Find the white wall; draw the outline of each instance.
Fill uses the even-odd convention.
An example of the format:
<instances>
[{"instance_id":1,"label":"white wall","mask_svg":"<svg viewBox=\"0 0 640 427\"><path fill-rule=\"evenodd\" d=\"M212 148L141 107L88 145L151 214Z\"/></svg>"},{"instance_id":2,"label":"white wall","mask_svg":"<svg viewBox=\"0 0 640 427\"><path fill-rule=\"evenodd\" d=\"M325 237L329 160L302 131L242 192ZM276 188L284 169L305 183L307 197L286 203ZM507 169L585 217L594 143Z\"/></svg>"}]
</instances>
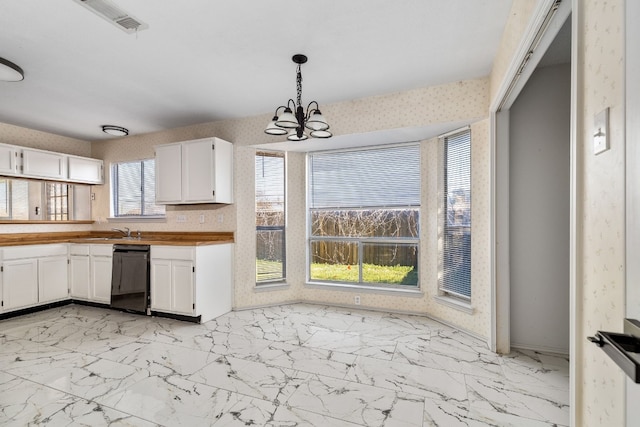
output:
<instances>
[{"instance_id":1,"label":"white wall","mask_svg":"<svg viewBox=\"0 0 640 427\"><path fill-rule=\"evenodd\" d=\"M569 290L570 162L570 64L536 69L510 110L510 267L511 299L511 345L515 347L569 353Z\"/></svg>"}]
</instances>

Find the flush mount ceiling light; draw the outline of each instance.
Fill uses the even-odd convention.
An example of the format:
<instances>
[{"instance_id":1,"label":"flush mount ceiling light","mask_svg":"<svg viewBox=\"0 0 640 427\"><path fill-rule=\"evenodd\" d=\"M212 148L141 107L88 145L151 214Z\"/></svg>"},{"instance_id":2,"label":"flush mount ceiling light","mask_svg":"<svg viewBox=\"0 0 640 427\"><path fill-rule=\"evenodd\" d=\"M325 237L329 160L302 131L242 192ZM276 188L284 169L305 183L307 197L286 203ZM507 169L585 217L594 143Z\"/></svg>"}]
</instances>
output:
<instances>
[{"instance_id":1,"label":"flush mount ceiling light","mask_svg":"<svg viewBox=\"0 0 640 427\"><path fill-rule=\"evenodd\" d=\"M312 101L308 104L306 114L301 104L302 84L301 65L307 62L307 56L301 54L297 54L292 57L293 62L297 64L297 97L296 101L290 98L286 105L279 106L276 110L272 120L265 129L265 133L272 135L282 135L289 134L287 139L293 141L301 141L308 138L305 132L305 129L309 130L309 136L317 138L330 138L333 134L328 131L329 125L319 109L317 101ZM284 109L280 115L279 114L280 109Z\"/></svg>"},{"instance_id":2,"label":"flush mount ceiling light","mask_svg":"<svg viewBox=\"0 0 640 427\"><path fill-rule=\"evenodd\" d=\"M110 125L103 125L102 128L103 132L113 136L117 136L121 137L123 136L127 136L129 133L128 129L122 127Z\"/></svg>"},{"instance_id":3,"label":"flush mount ceiling light","mask_svg":"<svg viewBox=\"0 0 640 427\"><path fill-rule=\"evenodd\" d=\"M0 57L0 81L13 82L22 81L24 78L24 73L22 69L17 65L12 62Z\"/></svg>"}]
</instances>

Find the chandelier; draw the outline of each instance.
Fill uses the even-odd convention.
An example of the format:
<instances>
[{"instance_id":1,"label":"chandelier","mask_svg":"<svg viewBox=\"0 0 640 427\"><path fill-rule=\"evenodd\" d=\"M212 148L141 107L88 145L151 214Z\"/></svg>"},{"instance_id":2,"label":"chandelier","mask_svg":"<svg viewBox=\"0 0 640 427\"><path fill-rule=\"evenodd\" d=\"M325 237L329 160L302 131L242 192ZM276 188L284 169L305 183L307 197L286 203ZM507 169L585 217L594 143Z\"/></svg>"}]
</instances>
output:
<instances>
[{"instance_id":1,"label":"chandelier","mask_svg":"<svg viewBox=\"0 0 640 427\"><path fill-rule=\"evenodd\" d=\"M305 129L309 131L310 136L316 138L330 138L333 134L328 131L329 126L321 112L316 101L312 101L308 104L306 114L303 109L301 100L302 90L302 82L301 65L307 62L307 56L301 54L297 54L292 57L293 62L297 64L297 100L289 99L286 106L284 105L278 107L271 122L266 126L265 133L272 135L283 135L288 134L287 139L293 141L302 141L308 138ZM280 115L279 114L280 109L284 109Z\"/></svg>"}]
</instances>

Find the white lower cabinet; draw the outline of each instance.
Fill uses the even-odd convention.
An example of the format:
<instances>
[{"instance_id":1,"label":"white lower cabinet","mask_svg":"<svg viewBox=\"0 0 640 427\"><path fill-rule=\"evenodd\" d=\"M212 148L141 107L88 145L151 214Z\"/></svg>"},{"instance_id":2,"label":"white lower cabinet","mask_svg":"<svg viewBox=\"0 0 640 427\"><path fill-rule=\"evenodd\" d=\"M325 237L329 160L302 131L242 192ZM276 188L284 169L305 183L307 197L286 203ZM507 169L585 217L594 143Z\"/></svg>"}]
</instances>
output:
<instances>
[{"instance_id":1,"label":"white lower cabinet","mask_svg":"<svg viewBox=\"0 0 640 427\"><path fill-rule=\"evenodd\" d=\"M107 256L91 255L90 270L91 268L90 293L89 298L93 301L109 304L111 300L112 259L112 256Z\"/></svg>"},{"instance_id":2,"label":"white lower cabinet","mask_svg":"<svg viewBox=\"0 0 640 427\"><path fill-rule=\"evenodd\" d=\"M205 322L230 311L231 307L232 272L232 244L220 244L216 245L192 246L151 246L151 311L161 312L200 318L200 322Z\"/></svg>"},{"instance_id":3,"label":"white lower cabinet","mask_svg":"<svg viewBox=\"0 0 640 427\"><path fill-rule=\"evenodd\" d=\"M67 255L65 255L43 258L38 260L38 294L40 303L65 299L69 297L68 272L68 264Z\"/></svg>"},{"instance_id":4,"label":"white lower cabinet","mask_svg":"<svg viewBox=\"0 0 640 427\"><path fill-rule=\"evenodd\" d=\"M28 307L44 303L67 299L69 294L68 287L67 244L52 244L50 245L36 245L8 247L3 249L2 274L2 310L7 311Z\"/></svg>"},{"instance_id":5,"label":"white lower cabinet","mask_svg":"<svg viewBox=\"0 0 640 427\"><path fill-rule=\"evenodd\" d=\"M109 304L111 299L112 255L113 249L113 245L109 244L70 244L69 269L70 273L70 292L73 299L85 300L100 303Z\"/></svg>"},{"instance_id":6,"label":"white lower cabinet","mask_svg":"<svg viewBox=\"0 0 640 427\"><path fill-rule=\"evenodd\" d=\"M37 259L20 259L16 260L5 260L3 263L3 310L9 310L16 309L33 305L38 304L38 286Z\"/></svg>"}]
</instances>

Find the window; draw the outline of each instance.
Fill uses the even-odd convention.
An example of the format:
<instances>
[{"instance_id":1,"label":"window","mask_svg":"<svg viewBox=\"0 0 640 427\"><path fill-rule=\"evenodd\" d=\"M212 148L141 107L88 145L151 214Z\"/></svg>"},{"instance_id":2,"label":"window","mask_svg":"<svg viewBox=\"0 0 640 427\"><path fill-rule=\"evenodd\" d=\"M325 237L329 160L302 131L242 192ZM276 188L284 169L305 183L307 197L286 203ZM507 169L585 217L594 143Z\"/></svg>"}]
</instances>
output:
<instances>
[{"instance_id":1,"label":"window","mask_svg":"<svg viewBox=\"0 0 640 427\"><path fill-rule=\"evenodd\" d=\"M28 205L29 203L30 186L39 188L40 183L36 181L31 181L8 178L0 178L0 219L5 220L30 220L29 216L30 210ZM39 203L40 199L38 196L37 200Z\"/></svg>"},{"instance_id":2,"label":"window","mask_svg":"<svg viewBox=\"0 0 640 427\"><path fill-rule=\"evenodd\" d=\"M164 216L166 207L155 204L155 159L145 159L147 160L118 163L112 165L112 190L113 216L118 217Z\"/></svg>"},{"instance_id":3,"label":"window","mask_svg":"<svg viewBox=\"0 0 640 427\"><path fill-rule=\"evenodd\" d=\"M70 188L69 184L48 182L45 185L45 205L46 207L45 220L69 220L69 212Z\"/></svg>"},{"instance_id":4,"label":"window","mask_svg":"<svg viewBox=\"0 0 640 427\"><path fill-rule=\"evenodd\" d=\"M441 293L466 300L471 300L471 133L468 129L461 132L442 138L444 160L443 181L443 205L441 245L441 260L439 279L439 288Z\"/></svg>"},{"instance_id":5,"label":"window","mask_svg":"<svg viewBox=\"0 0 640 427\"><path fill-rule=\"evenodd\" d=\"M285 158L283 153L256 152L255 161L256 244L256 283L260 284L284 280L286 276L285 225Z\"/></svg>"},{"instance_id":6,"label":"window","mask_svg":"<svg viewBox=\"0 0 640 427\"><path fill-rule=\"evenodd\" d=\"M379 148L317 153L308 155L309 175L309 262L309 279L315 282L335 282L359 285L385 287L418 288L418 268L420 185L420 148L418 144Z\"/></svg>"}]
</instances>

